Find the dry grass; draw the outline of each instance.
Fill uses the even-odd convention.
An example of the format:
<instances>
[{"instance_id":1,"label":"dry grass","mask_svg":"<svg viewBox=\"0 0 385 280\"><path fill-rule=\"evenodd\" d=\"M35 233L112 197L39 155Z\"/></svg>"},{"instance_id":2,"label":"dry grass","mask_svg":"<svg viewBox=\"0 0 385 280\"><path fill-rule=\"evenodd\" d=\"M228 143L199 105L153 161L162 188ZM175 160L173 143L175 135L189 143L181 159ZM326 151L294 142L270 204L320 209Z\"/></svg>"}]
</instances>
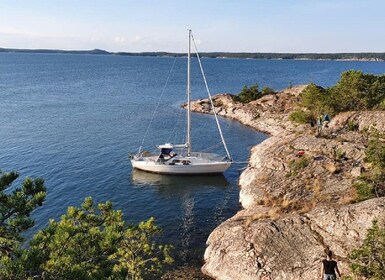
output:
<instances>
[{"instance_id":1,"label":"dry grass","mask_svg":"<svg viewBox=\"0 0 385 280\"><path fill-rule=\"evenodd\" d=\"M263 205L271 208L267 211L263 211L250 216L246 218L245 224L248 228L253 222L258 220L267 219L276 220L286 214L293 213L298 213L302 214L311 211L316 205L316 201L309 201L291 200L287 198L277 198L273 199L272 197L267 197L260 201L260 205Z\"/></svg>"},{"instance_id":2,"label":"dry grass","mask_svg":"<svg viewBox=\"0 0 385 280\"><path fill-rule=\"evenodd\" d=\"M258 176L257 179L258 180L264 182L268 181L270 178L271 177L265 174L262 174Z\"/></svg>"},{"instance_id":3,"label":"dry grass","mask_svg":"<svg viewBox=\"0 0 385 280\"><path fill-rule=\"evenodd\" d=\"M338 202L343 205L350 204L351 204L357 201L359 196L358 195L357 190L355 188L351 188L349 191L345 192L343 196L339 198Z\"/></svg>"},{"instance_id":4,"label":"dry grass","mask_svg":"<svg viewBox=\"0 0 385 280\"><path fill-rule=\"evenodd\" d=\"M341 167L338 165L334 163L326 163L324 166L330 173L335 174L339 173L341 171Z\"/></svg>"},{"instance_id":5,"label":"dry grass","mask_svg":"<svg viewBox=\"0 0 385 280\"><path fill-rule=\"evenodd\" d=\"M317 178L316 178L313 183L312 191L313 191L315 199L318 199L320 197L322 189L322 185L319 179Z\"/></svg>"},{"instance_id":6,"label":"dry grass","mask_svg":"<svg viewBox=\"0 0 385 280\"><path fill-rule=\"evenodd\" d=\"M316 201L308 201L310 202L303 203L302 207L298 211L298 213L303 214L308 212L315 208L316 204L317 204Z\"/></svg>"}]
</instances>

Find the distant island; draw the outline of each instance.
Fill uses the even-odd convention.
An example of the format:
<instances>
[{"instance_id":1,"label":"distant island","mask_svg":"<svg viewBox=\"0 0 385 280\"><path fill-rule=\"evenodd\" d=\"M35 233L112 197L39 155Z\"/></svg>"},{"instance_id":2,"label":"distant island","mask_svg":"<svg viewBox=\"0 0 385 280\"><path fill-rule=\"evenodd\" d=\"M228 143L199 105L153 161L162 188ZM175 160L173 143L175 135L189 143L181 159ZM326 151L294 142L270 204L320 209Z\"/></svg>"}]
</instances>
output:
<instances>
[{"instance_id":1,"label":"distant island","mask_svg":"<svg viewBox=\"0 0 385 280\"><path fill-rule=\"evenodd\" d=\"M287 59L298 60L326 60L361 61L385 61L385 52L377 53L373 52L353 53L271 53L233 52L205 52L200 55L207 58L230 58L253 59L282 59L289 60ZM108 55L135 56L167 57L182 57L188 55L185 53L159 52L109 52L101 49L87 50L66 50L44 49L24 49L0 48L0 52L25 53L49 53L56 54L54 53L67 54L85 54Z\"/></svg>"}]
</instances>

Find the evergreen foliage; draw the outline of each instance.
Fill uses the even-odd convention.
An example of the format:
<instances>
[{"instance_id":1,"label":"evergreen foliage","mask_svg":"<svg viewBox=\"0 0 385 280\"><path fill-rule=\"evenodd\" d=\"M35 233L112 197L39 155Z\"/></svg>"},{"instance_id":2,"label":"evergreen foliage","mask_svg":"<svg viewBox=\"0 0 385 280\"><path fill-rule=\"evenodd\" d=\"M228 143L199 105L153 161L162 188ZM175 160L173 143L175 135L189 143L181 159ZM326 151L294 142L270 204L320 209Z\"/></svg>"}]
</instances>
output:
<instances>
[{"instance_id":1,"label":"evergreen foliage","mask_svg":"<svg viewBox=\"0 0 385 280\"><path fill-rule=\"evenodd\" d=\"M244 86L242 90L238 95L238 100L236 101L240 101L242 103L248 103L261 97L262 95L260 91L259 90L258 84L255 84L249 87L245 86Z\"/></svg>"},{"instance_id":2,"label":"evergreen foliage","mask_svg":"<svg viewBox=\"0 0 385 280\"><path fill-rule=\"evenodd\" d=\"M365 74L361 71L350 70L343 73L338 83L330 89L331 95L334 100L333 104L335 111L339 112L355 110L365 110L374 108L381 103L381 102L385 97L385 75L378 76L371 74Z\"/></svg>"},{"instance_id":3,"label":"evergreen foliage","mask_svg":"<svg viewBox=\"0 0 385 280\"><path fill-rule=\"evenodd\" d=\"M347 124L346 129L349 131L358 131L359 129L359 124L357 122L350 120Z\"/></svg>"},{"instance_id":4,"label":"evergreen foliage","mask_svg":"<svg viewBox=\"0 0 385 280\"><path fill-rule=\"evenodd\" d=\"M365 151L366 156L368 161L371 162L377 166L381 168L385 168L385 144L379 137L378 135L370 140L367 147Z\"/></svg>"},{"instance_id":5,"label":"evergreen foliage","mask_svg":"<svg viewBox=\"0 0 385 280\"><path fill-rule=\"evenodd\" d=\"M306 112L301 110L294 110L289 116L289 120L290 120L297 123L302 124L308 123L312 121L314 118L313 116Z\"/></svg>"},{"instance_id":6,"label":"evergreen foliage","mask_svg":"<svg viewBox=\"0 0 385 280\"><path fill-rule=\"evenodd\" d=\"M161 272L163 265L172 263L173 259L170 255L171 245L158 245L154 239L162 232L156 225L154 218L136 225L126 225L123 219L123 213L119 210L113 210L112 203L108 202L95 205L91 197L87 197L81 207L69 207L66 214L62 216L60 221L50 220L49 225L44 229L39 231L30 242L29 248L20 251L17 258L13 260L8 257L2 258L1 263L2 269L0 273L0 278L11 279L22 279L32 275L36 278L41 279L128 279L139 280L154 276Z\"/></svg>"},{"instance_id":7,"label":"evergreen foliage","mask_svg":"<svg viewBox=\"0 0 385 280\"><path fill-rule=\"evenodd\" d=\"M233 96L233 100L239 102L244 103L248 103L250 102L258 99L264 95L270 94L274 94L275 92L272 88L266 87L263 88L262 91L259 91L259 87L258 84L255 84L249 87L245 85L242 90L238 95Z\"/></svg>"},{"instance_id":8,"label":"evergreen foliage","mask_svg":"<svg viewBox=\"0 0 385 280\"><path fill-rule=\"evenodd\" d=\"M385 228L379 228L377 221L373 221L372 227L368 230L367 235L362 245L357 249L353 250L349 256L350 262L350 267L355 276L362 277L366 279L379 280L385 279Z\"/></svg>"},{"instance_id":9,"label":"evergreen foliage","mask_svg":"<svg viewBox=\"0 0 385 280\"><path fill-rule=\"evenodd\" d=\"M372 168L366 171L354 185L357 191L358 197L358 201L360 201L376 197L380 197L385 196L385 144L377 135L369 141L369 143L365 151L366 156L366 160L371 164Z\"/></svg>"},{"instance_id":10,"label":"evergreen foliage","mask_svg":"<svg viewBox=\"0 0 385 280\"><path fill-rule=\"evenodd\" d=\"M141 279L145 276L147 276L145 279L150 276L157 275L162 271L162 266L165 264L170 264L174 261L169 254L171 247L167 245L158 245L153 241L153 237L158 235L162 232L155 224L154 218L150 218L149 220L142 222L135 226L131 226L124 232L123 239L118 250L109 258L113 260L116 258L117 262L112 269L120 275L130 275L130 279Z\"/></svg>"},{"instance_id":11,"label":"evergreen foliage","mask_svg":"<svg viewBox=\"0 0 385 280\"><path fill-rule=\"evenodd\" d=\"M21 188L15 188L12 190L12 184L20 175L16 172L4 173L0 171L0 256L13 254L17 249L19 244L23 239L21 234L33 226L34 222L30 217L31 212L36 208L42 205L46 196L46 190L44 184L44 180L40 178L34 180L30 178L26 178L23 182Z\"/></svg>"},{"instance_id":12,"label":"evergreen foliage","mask_svg":"<svg viewBox=\"0 0 385 280\"><path fill-rule=\"evenodd\" d=\"M323 88L312 83L304 89L304 90L300 95L300 104L309 110L311 115L314 120L319 116L326 113L331 113L332 109L332 102L331 97L327 90Z\"/></svg>"},{"instance_id":13,"label":"evergreen foliage","mask_svg":"<svg viewBox=\"0 0 385 280\"><path fill-rule=\"evenodd\" d=\"M272 88L268 87L264 86L266 87L263 87L261 93L263 95L273 94L277 93Z\"/></svg>"},{"instance_id":14,"label":"evergreen foliage","mask_svg":"<svg viewBox=\"0 0 385 280\"><path fill-rule=\"evenodd\" d=\"M331 115L346 111L351 111L377 109L381 109L385 108L385 75L364 74L362 71L350 70L342 73L340 79L335 86L325 89L314 84L310 84L300 95L300 101L301 105L309 110L315 119L321 114L327 114Z\"/></svg>"}]
</instances>

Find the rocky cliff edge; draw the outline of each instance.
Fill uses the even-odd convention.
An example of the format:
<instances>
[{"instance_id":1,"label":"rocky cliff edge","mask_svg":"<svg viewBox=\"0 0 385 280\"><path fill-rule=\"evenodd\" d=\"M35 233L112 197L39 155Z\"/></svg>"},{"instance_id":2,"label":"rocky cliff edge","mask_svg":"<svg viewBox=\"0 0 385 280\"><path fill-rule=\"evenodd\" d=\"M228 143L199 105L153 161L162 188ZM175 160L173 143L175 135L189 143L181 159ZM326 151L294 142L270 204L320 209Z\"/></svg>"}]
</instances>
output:
<instances>
[{"instance_id":1,"label":"rocky cliff edge","mask_svg":"<svg viewBox=\"0 0 385 280\"><path fill-rule=\"evenodd\" d=\"M343 275L350 274L347 259L349 252L361 244L374 219L378 220L380 224L385 224L385 198L370 199L363 202L357 202L357 193L352 183L369 167L365 160L365 148L368 142L368 131L385 132L385 112L380 111L343 113L333 118L328 127L323 129L320 135L309 125L297 125L289 120L289 115L298 105L298 94L307 86L303 85L290 88L276 94L271 94L246 104L235 102L230 94L220 94L213 98L215 110L219 115L236 120L259 131L268 133L271 137L252 148L248 166L240 177L240 203L244 209L215 229L208 238L203 272L216 279L308 279L320 279L321 263L327 249L333 250ZM208 99L193 101L192 111L212 114ZM347 129L349 123L355 123L355 130Z\"/></svg>"}]
</instances>

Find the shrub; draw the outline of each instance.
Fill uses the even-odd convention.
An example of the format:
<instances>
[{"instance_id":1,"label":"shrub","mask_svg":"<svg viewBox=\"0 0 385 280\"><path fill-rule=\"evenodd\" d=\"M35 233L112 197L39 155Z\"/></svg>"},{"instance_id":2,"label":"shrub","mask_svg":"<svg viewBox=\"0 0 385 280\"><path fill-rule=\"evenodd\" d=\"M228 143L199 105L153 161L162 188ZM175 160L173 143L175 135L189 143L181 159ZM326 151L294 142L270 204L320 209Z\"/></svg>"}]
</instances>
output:
<instances>
[{"instance_id":1,"label":"shrub","mask_svg":"<svg viewBox=\"0 0 385 280\"><path fill-rule=\"evenodd\" d=\"M352 120L350 120L347 124L346 129L349 131L358 131L359 129L359 124L356 122Z\"/></svg>"},{"instance_id":2,"label":"shrub","mask_svg":"<svg viewBox=\"0 0 385 280\"><path fill-rule=\"evenodd\" d=\"M374 108L380 104L385 99L385 75L378 76L371 74L365 74L361 71L351 70L342 73L339 82L330 90L331 94L335 100L335 107L337 111L362 110Z\"/></svg>"},{"instance_id":3,"label":"shrub","mask_svg":"<svg viewBox=\"0 0 385 280\"><path fill-rule=\"evenodd\" d=\"M350 263L350 267L355 276L362 278L368 279L379 280L385 279L385 271L384 267L385 261L385 228L380 228L377 221L372 221L372 227L368 229L366 238L364 240L363 244L358 248L352 251L349 257Z\"/></svg>"},{"instance_id":4,"label":"shrub","mask_svg":"<svg viewBox=\"0 0 385 280\"><path fill-rule=\"evenodd\" d=\"M268 87L264 86L266 87L263 87L261 92L262 94L263 95L273 94L277 93L272 88Z\"/></svg>"},{"instance_id":5,"label":"shrub","mask_svg":"<svg viewBox=\"0 0 385 280\"><path fill-rule=\"evenodd\" d=\"M364 181L358 181L354 183L353 186L356 190L357 194L357 202L362 201L373 198L376 196L374 186Z\"/></svg>"},{"instance_id":6,"label":"shrub","mask_svg":"<svg viewBox=\"0 0 385 280\"><path fill-rule=\"evenodd\" d=\"M385 143L381 141L380 141L379 137L375 137L369 141L368 147L366 148L365 153L368 161L371 162L380 167L383 168L385 167Z\"/></svg>"},{"instance_id":7,"label":"shrub","mask_svg":"<svg viewBox=\"0 0 385 280\"><path fill-rule=\"evenodd\" d=\"M310 164L310 159L307 157L304 156L298 159L294 159L289 162L289 168L293 171L293 175L297 175L299 170L300 170L306 167Z\"/></svg>"},{"instance_id":8,"label":"shrub","mask_svg":"<svg viewBox=\"0 0 385 280\"><path fill-rule=\"evenodd\" d=\"M347 153L340 149L336 149L338 150L334 150L335 154L335 160L339 160L338 161L343 159L344 157L345 159L346 154Z\"/></svg>"},{"instance_id":9,"label":"shrub","mask_svg":"<svg viewBox=\"0 0 385 280\"><path fill-rule=\"evenodd\" d=\"M333 103L330 95L329 91L321 87L314 84L309 84L311 85L307 86L299 96L301 105L305 107L310 111L313 116L318 116L322 114L328 113L328 114L332 113L331 107L329 103Z\"/></svg>"},{"instance_id":10,"label":"shrub","mask_svg":"<svg viewBox=\"0 0 385 280\"><path fill-rule=\"evenodd\" d=\"M300 95L300 101L303 106L311 111L314 116L327 113L330 115L341 112L355 110L366 110L374 108L381 109L385 109L385 75L364 74L362 71L351 70L342 73L340 79L335 86L325 89L314 84L310 84Z\"/></svg>"},{"instance_id":11,"label":"shrub","mask_svg":"<svg viewBox=\"0 0 385 280\"><path fill-rule=\"evenodd\" d=\"M0 259L0 279L26 279L27 272L32 271L38 279L129 279L137 280L148 279L154 279L161 271L164 265L172 263L173 260L170 255L171 246L158 244L158 235L162 232L156 224L154 218L135 224L128 225L124 221L122 211L112 209L112 203L108 202L95 205L91 197L87 197L81 207L69 207L66 214L62 216L60 221L51 220L46 228L39 231L32 239L29 244L29 248L22 250L15 261L8 257Z\"/></svg>"},{"instance_id":12,"label":"shrub","mask_svg":"<svg viewBox=\"0 0 385 280\"><path fill-rule=\"evenodd\" d=\"M289 116L289 120L300 124L303 124L311 122L313 119L313 117L308 113L304 111L300 110L295 110L297 111L293 111Z\"/></svg>"},{"instance_id":13,"label":"shrub","mask_svg":"<svg viewBox=\"0 0 385 280\"><path fill-rule=\"evenodd\" d=\"M249 88L250 87L244 86L244 87L240 93L238 95L236 99L236 101L240 101L242 103L248 103L261 97L262 95L262 94L259 90L258 84L254 84L254 85Z\"/></svg>"},{"instance_id":14,"label":"shrub","mask_svg":"<svg viewBox=\"0 0 385 280\"><path fill-rule=\"evenodd\" d=\"M372 168L368 170L361 176L360 181L356 182L353 186L357 189L358 199L360 201L376 197L380 197L385 196L385 143L381 142L377 136L376 138L370 140L368 146L365 151L367 161L372 163Z\"/></svg>"}]
</instances>

